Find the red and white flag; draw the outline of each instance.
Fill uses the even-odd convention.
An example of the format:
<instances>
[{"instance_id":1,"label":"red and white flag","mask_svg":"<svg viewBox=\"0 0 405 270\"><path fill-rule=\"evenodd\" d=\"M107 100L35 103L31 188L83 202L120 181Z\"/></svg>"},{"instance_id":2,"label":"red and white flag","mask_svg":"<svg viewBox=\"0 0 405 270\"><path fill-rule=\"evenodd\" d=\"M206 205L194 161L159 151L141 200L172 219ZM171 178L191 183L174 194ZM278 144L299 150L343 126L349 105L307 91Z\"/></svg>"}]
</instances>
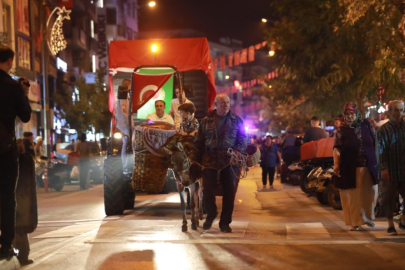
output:
<instances>
[{"instance_id":1,"label":"red and white flag","mask_svg":"<svg viewBox=\"0 0 405 270\"><path fill-rule=\"evenodd\" d=\"M133 78L133 94L132 103L133 101L132 110L134 112L140 108L156 94L159 90L168 80L171 77L172 73L166 74L160 74L156 75L148 74L142 74L134 73Z\"/></svg>"},{"instance_id":2,"label":"red and white flag","mask_svg":"<svg viewBox=\"0 0 405 270\"><path fill-rule=\"evenodd\" d=\"M255 60L255 50L254 46L250 46L248 50L248 58L249 62L251 62Z\"/></svg>"},{"instance_id":3,"label":"red and white flag","mask_svg":"<svg viewBox=\"0 0 405 270\"><path fill-rule=\"evenodd\" d=\"M241 63L247 63L247 59L248 49L244 49L241 51L240 62Z\"/></svg>"},{"instance_id":4,"label":"red and white flag","mask_svg":"<svg viewBox=\"0 0 405 270\"><path fill-rule=\"evenodd\" d=\"M234 56L233 53L230 53L228 56L228 66L231 67L233 66L233 60Z\"/></svg>"}]
</instances>

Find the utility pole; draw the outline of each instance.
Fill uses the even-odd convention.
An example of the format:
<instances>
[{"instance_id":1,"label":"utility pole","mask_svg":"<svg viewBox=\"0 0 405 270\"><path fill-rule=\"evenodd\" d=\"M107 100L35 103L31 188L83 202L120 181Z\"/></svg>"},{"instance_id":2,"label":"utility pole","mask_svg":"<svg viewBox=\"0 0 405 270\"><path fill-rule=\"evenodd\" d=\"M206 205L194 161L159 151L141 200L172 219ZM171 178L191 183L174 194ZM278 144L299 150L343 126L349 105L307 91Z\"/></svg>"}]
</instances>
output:
<instances>
[{"instance_id":1,"label":"utility pole","mask_svg":"<svg viewBox=\"0 0 405 270\"><path fill-rule=\"evenodd\" d=\"M41 23L42 35L41 49L42 63L42 75L43 81L42 85L43 99L43 124L42 126L44 130L43 139L44 145L46 152L46 156L50 159L51 148L49 140L49 130L48 128L50 124L49 121L49 98L48 75L48 62L49 58L47 46L47 18L46 9L47 5L46 0L42 1L41 13L42 13L40 17L42 21Z\"/></svg>"}]
</instances>

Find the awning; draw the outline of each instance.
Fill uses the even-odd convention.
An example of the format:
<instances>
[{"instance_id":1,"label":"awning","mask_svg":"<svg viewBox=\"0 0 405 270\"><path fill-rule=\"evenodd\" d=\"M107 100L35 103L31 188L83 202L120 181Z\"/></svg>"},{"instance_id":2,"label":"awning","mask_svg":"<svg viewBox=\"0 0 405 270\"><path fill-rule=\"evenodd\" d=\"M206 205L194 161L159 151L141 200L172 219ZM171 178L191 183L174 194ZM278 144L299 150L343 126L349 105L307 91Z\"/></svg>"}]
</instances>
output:
<instances>
[{"instance_id":1,"label":"awning","mask_svg":"<svg viewBox=\"0 0 405 270\"><path fill-rule=\"evenodd\" d=\"M109 48L109 65L110 73L115 73L124 70L132 70L138 67L148 65L165 65L174 67L181 72L191 70L202 70L206 72L209 81L208 92L209 107L211 107L216 95L214 74L212 57L211 56L208 42L206 38L185 38L181 39L144 40L135 40L111 41ZM156 44L158 49L156 55L151 50L152 44ZM110 100L110 105L115 103ZM110 84L110 92L112 86ZM111 99L114 95L110 95Z\"/></svg>"}]
</instances>

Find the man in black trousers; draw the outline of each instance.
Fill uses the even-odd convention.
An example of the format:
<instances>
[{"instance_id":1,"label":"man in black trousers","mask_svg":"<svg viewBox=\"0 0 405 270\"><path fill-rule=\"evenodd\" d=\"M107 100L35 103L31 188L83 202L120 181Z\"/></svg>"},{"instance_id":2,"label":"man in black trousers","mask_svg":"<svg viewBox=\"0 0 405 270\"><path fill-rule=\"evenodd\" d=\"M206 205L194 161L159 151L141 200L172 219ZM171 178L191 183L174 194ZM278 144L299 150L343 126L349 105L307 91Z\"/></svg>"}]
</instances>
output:
<instances>
[{"instance_id":1,"label":"man in black trousers","mask_svg":"<svg viewBox=\"0 0 405 270\"><path fill-rule=\"evenodd\" d=\"M197 135L193 152L193 161L204 165L203 176L203 192L204 206L207 213L207 217L203 227L204 231L210 229L218 214L217 209L215 195L215 190L220 182L223 190L223 202L219 225L221 232L231 233L232 231L230 224L232 220L239 168L238 166L230 167L230 157L227 153L229 148L241 153L245 153L247 145L245 131L242 119L230 110L230 98L225 94L220 94L216 96L214 103L216 109L208 114L201 122Z\"/></svg>"},{"instance_id":2,"label":"man in black trousers","mask_svg":"<svg viewBox=\"0 0 405 270\"><path fill-rule=\"evenodd\" d=\"M20 84L13 80L8 73L12 67L14 57L14 53L9 47L0 46L0 124L0 128L5 130L4 136L13 137L13 141L10 148L4 152L0 153L0 193L1 215L0 258L10 257L18 255L18 251L11 246L15 235L15 212L16 208L15 191L18 174L18 151L15 136L15 121L17 116L25 123L29 121L31 116L31 110L27 96ZM0 144L7 142L1 138Z\"/></svg>"}]
</instances>

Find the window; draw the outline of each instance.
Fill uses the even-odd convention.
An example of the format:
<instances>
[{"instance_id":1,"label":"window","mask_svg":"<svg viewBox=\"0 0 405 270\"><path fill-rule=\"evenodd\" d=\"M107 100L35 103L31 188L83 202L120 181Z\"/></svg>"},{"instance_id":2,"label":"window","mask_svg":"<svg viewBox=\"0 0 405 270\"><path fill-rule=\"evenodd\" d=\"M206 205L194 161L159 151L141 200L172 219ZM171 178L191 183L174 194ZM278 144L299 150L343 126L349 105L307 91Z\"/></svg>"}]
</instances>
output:
<instances>
[{"instance_id":1,"label":"window","mask_svg":"<svg viewBox=\"0 0 405 270\"><path fill-rule=\"evenodd\" d=\"M127 38L128 40L132 40L133 38L133 32L131 28L127 28Z\"/></svg>"},{"instance_id":2,"label":"window","mask_svg":"<svg viewBox=\"0 0 405 270\"><path fill-rule=\"evenodd\" d=\"M90 25L91 37L94 38L94 21L92 20L90 20Z\"/></svg>"},{"instance_id":3,"label":"window","mask_svg":"<svg viewBox=\"0 0 405 270\"><path fill-rule=\"evenodd\" d=\"M30 41L27 40L21 37L18 37L17 42L18 40L18 48L17 52L18 58L18 65L23 68L30 70L31 70L31 46Z\"/></svg>"},{"instance_id":4,"label":"window","mask_svg":"<svg viewBox=\"0 0 405 270\"><path fill-rule=\"evenodd\" d=\"M10 45L11 38L11 19L10 6L4 3L3 4L3 12L2 17L3 27L3 31L4 32L0 33L0 43L4 43L6 45Z\"/></svg>"},{"instance_id":5,"label":"window","mask_svg":"<svg viewBox=\"0 0 405 270\"><path fill-rule=\"evenodd\" d=\"M17 25L18 31L19 31L28 36L30 35L30 28L29 9L28 0L20 0L22 1L17 1Z\"/></svg>"},{"instance_id":6,"label":"window","mask_svg":"<svg viewBox=\"0 0 405 270\"><path fill-rule=\"evenodd\" d=\"M106 10L107 20L107 24L112 25L118 24L117 23L117 19L116 8L107 8Z\"/></svg>"},{"instance_id":7,"label":"window","mask_svg":"<svg viewBox=\"0 0 405 270\"><path fill-rule=\"evenodd\" d=\"M126 3L128 4L124 4L124 12L126 16L131 16L132 4L133 3Z\"/></svg>"},{"instance_id":8,"label":"window","mask_svg":"<svg viewBox=\"0 0 405 270\"><path fill-rule=\"evenodd\" d=\"M135 2L132 6L132 16L135 20L136 18L137 13L138 15L138 9Z\"/></svg>"},{"instance_id":9,"label":"window","mask_svg":"<svg viewBox=\"0 0 405 270\"><path fill-rule=\"evenodd\" d=\"M218 71L217 74L218 80L223 81L224 80L223 71Z\"/></svg>"}]
</instances>

